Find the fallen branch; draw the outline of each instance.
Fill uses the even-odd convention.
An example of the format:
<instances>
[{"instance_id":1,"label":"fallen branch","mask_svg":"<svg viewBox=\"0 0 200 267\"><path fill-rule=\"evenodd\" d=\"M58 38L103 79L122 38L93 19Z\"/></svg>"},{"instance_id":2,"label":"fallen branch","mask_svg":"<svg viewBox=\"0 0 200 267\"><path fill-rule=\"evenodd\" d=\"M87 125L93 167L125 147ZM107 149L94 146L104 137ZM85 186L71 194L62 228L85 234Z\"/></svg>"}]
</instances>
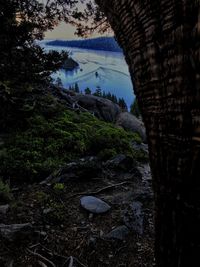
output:
<instances>
[{"instance_id":1,"label":"fallen branch","mask_svg":"<svg viewBox=\"0 0 200 267\"><path fill-rule=\"evenodd\" d=\"M84 195L95 195L101 193L102 193L102 192L115 187L125 184L129 183L131 182L126 181L124 182L122 182L117 184L113 184L100 189L96 191L90 192L84 192L76 193L68 197L67 200L73 197Z\"/></svg>"},{"instance_id":2,"label":"fallen branch","mask_svg":"<svg viewBox=\"0 0 200 267\"><path fill-rule=\"evenodd\" d=\"M72 256L70 256L70 261L68 267L73 267L73 265L74 261Z\"/></svg>"},{"instance_id":3,"label":"fallen branch","mask_svg":"<svg viewBox=\"0 0 200 267\"><path fill-rule=\"evenodd\" d=\"M74 263L75 260L79 265L81 265L83 267L87 267L87 266L80 262L76 257L70 256L64 263L62 266L63 267L69 262L69 263L68 267L73 267Z\"/></svg>"},{"instance_id":4,"label":"fallen branch","mask_svg":"<svg viewBox=\"0 0 200 267\"><path fill-rule=\"evenodd\" d=\"M48 266L41 261L38 261L38 264L42 267L46 267Z\"/></svg>"},{"instance_id":5,"label":"fallen branch","mask_svg":"<svg viewBox=\"0 0 200 267\"><path fill-rule=\"evenodd\" d=\"M28 252L34 256L35 256L46 262L53 267L56 267L56 265L51 261L40 254L36 252L34 252L29 249L27 249Z\"/></svg>"}]
</instances>

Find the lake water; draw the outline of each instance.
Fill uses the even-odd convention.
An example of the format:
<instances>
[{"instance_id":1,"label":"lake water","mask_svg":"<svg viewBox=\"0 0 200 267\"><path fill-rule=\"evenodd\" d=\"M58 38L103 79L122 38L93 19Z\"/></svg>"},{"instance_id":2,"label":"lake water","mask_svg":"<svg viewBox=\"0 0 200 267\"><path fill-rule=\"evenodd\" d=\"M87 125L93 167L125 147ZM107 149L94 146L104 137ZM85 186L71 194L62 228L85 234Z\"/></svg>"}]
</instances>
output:
<instances>
[{"instance_id":1,"label":"lake water","mask_svg":"<svg viewBox=\"0 0 200 267\"><path fill-rule=\"evenodd\" d=\"M61 80L64 87L68 89L70 86L74 86L76 82L83 93L88 86L92 92L95 92L96 88L99 87L103 90L101 91L109 92L116 95L119 99L123 97L129 108L132 103L134 99L133 89L130 76L126 62L125 62L123 54L118 52L102 51L75 48L54 46L50 46L43 43L41 45L47 50L55 50L59 51L63 50L68 51L70 55L75 61L79 63L79 67L75 70L71 71L67 71L62 69L53 74L52 76L55 80L59 77Z\"/></svg>"}]
</instances>

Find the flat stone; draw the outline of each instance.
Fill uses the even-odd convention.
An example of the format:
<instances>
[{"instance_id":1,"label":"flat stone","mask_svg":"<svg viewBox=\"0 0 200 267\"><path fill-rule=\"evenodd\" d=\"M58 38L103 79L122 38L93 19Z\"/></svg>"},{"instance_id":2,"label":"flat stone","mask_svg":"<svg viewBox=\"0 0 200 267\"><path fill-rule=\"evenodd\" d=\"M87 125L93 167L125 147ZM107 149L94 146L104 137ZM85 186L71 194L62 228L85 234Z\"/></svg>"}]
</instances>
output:
<instances>
[{"instance_id":1,"label":"flat stone","mask_svg":"<svg viewBox=\"0 0 200 267\"><path fill-rule=\"evenodd\" d=\"M1 205L0 208L0 214L4 214L4 215L8 212L9 208L9 205L7 204L5 205Z\"/></svg>"},{"instance_id":2,"label":"flat stone","mask_svg":"<svg viewBox=\"0 0 200 267\"><path fill-rule=\"evenodd\" d=\"M99 214L104 213L110 210L111 208L107 203L98 198L91 196L85 196L80 199L80 203L83 208L92 213Z\"/></svg>"},{"instance_id":3,"label":"flat stone","mask_svg":"<svg viewBox=\"0 0 200 267\"><path fill-rule=\"evenodd\" d=\"M115 239L122 240L122 241L126 239L127 235L130 233L129 229L124 225L122 226L117 227L110 232L106 235L105 234L105 238L111 239Z\"/></svg>"}]
</instances>

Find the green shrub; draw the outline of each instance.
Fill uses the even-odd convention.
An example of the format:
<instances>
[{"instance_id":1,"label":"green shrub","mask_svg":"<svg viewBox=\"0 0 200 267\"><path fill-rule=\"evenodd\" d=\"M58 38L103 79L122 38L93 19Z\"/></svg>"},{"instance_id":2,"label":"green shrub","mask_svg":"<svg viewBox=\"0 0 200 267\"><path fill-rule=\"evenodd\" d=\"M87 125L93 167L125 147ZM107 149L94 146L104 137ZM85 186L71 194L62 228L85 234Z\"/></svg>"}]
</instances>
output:
<instances>
[{"instance_id":1,"label":"green shrub","mask_svg":"<svg viewBox=\"0 0 200 267\"><path fill-rule=\"evenodd\" d=\"M100 159L105 160L107 160L117 155L117 154L116 150L111 148L112 149L104 149L100 151L98 155Z\"/></svg>"},{"instance_id":2,"label":"green shrub","mask_svg":"<svg viewBox=\"0 0 200 267\"><path fill-rule=\"evenodd\" d=\"M141 116L140 108L139 108L137 99L135 97L135 99L130 108L130 113L134 114L133 115L137 117Z\"/></svg>"},{"instance_id":3,"label":"green shrub","mask_svg":"<svg viewBox=\"0 0 200 267\"><path fill-rule=\"evenodd\" d=\"M66 110L66 108L58 105L59 109L53 114L47 116L46 111L41 111L42 107L37 103L39 110L27 119L24 127L13 129L8 135L4 146L0 151L0 159L1 165L0 176L31 181L43 179L51 173L65 164L70 161L83 156L97 155L105 160L119 153L127 154L132 157L136 157L131 142L134 140L140 144L141 140L140 135L127 132L122 129L116 127L112 124L99 120L89 113L85 112L79 114L73 111ZM44 104L43 110L47 106L55 105L55 100L50 97L46 99L43 96L40 104Z\"/></svg>"},{"instance_id":4,"label":"green shrub","mask_svg":"<svg viewBox=\"0 0 200 267\"><path fill-rule=\"evenodd\" d=\"M10 188L8 184L3 182L0 178L0 203L3 202L7 202L11 200L12 198L12 196Z\"/></svg>"},{"instance_id":5,"label":"green shrub","mask_svg":"<svg viewBox=\"0 0 200 267\"><path fill-rule=\"evenodd\" d=\"M54 188L54 189L56 192L63 191L65 186L64 185L63 183L56 183L53 188Z\"/></svg>"}]
</instances>

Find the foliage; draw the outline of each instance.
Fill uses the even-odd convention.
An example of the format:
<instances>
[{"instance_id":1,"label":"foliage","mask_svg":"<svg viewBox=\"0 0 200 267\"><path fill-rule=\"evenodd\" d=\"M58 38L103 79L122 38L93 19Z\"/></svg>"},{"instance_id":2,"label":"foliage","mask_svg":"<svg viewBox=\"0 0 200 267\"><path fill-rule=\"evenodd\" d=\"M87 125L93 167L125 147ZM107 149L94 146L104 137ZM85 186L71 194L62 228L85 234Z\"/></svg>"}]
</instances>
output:
<instances>
[{"instance_id":1,"label":"foliage","mask_svg":"<svg viewBox=\"0 0 200 267\"><path fill-rule=\"evenodd\" d=\"M135 99L130 108L130 112L137 117L141 116L141 113L139 108L137 99L135 97Z\"/></svg>"},{"instance_id":2,"label":"foliage","mask_svg":"<svg viewBox=\"0 0 200 267\"><path fill-rule=\"evenodd\" d=\"M107 160L117 155L116 149L114 148L105 148L107 149L102 149L104 150L100 151L98 155L99 155L100 159L105 160Z\"/></svg>"},{"instance_id":3,"label":"foliage","mask_svg":"<svg viewBox=\"0 0 200 267\"><path fill-rule=\"evenodd\" d=\"M49 198L49 195L43 191L36 191L35 193L35 197L38 202L43 205L44 205L48 202Z\"/></svg>"},{"instance_id":4,"label":"foliage","mask_svg":"<svg viewBox=\"0 0 200 267\"><path fill-rule=\"evenodd\" d=\"M4 82L9 81L11 88L11 84L18 85L26 83L32 84L43 81L49 78L50 74L59 68L68 55L65 53L59 53L55 51L50 51L49 53L45 53L43 49L34 40L43 38L44 31L53 28L56 19L52 17L54 10L45 10L43 5L36 0L29 0L31 1L23 0L19 1L11 0L0 1L0 22L1 26L0 35L0 51L1 49L0 65L1 81Z\"/></svg>"},{"instance_id":5,"label":"foliage","mask_svg":"<svg viewBox=\"0 0 200 267\"><path fill-rule=\"evenodd\" d=\"M80 40L75 40L69 41L57 40L51 41L46 44L54 46L71 47L75 47L87 49L101 50L105 51L122 52L122 50L119 46L114 37L99 37L97 38L88 39Z\"/></svg>"},{"instance_id":6,"label":"foliage","mask_svg":"<svg viewBox=\"0 0 200 267\"><path fill-rule=\"evenodd\" d=\"M3 182L0 178L0 202L6 202L11 200L12 198L12 196L10 188L8 184Z\"/></svg>"},{"instance_id":7,"label":"foliage","mask_svg":"<svg viewBox=\"0 0 200 267\"><path fill-rule=\"evenodd\" d=\"M124 99L123 98L119 98L119 100L116 96L116 95L109 93L111 92L105 93L107 92L103 91L102 90L98 85L96 89L96 90L93 94L94 96L103 97L103 98L111 100L113 103L118 104L122 111L127 111L128 109L127 105ZM88 89L90 90L89 87Z\"/></svg>"},{"instance_id":8,"label":"foliage","mask_svg":"<svg viewBox=\"0 0 200 267\"><path fill-rule=\"evenodd\" d=\"M87 87L84 92L85 92L86 95L91 95L91 90Z\"/></svg>"},{"instance_id":9,"label":"foliage","mask_svg":"<svg viewBox=\"0 0 200 267\"><path fill-rule=\"evenodd\" d=\"M123 98L119 98L118 103L118 104L123 111L127 111L128 110L125 100Z\"/></svg>"},{"instance_id":10,"label":"foliage","mask_svg":"<svg viewBox=\"0 0 200 267\"><path fill-rule=\"evenodd\" d=\"M65 218L66 217L66 213L65 208L63 204L59 203L52 199L50 199L48 204L47 205L47 209L48 209L51 211L47 213L46 216L48 219L49 220L53 223L57 224L58 222L62 222Z\"/></svg>"},{"instance_id":11,"label":"foliage","mask_svg":"<svg viewBox=\"0 0 200 267\"><path fill-rule=\"evenodd\" d=\"M63 183L55 183L54 187L53 187L56 192L58 192L64 190L64 186L65 187Z\"/></svg>"},{"instance_id":12,"label":"foliage","mask_svg":"<svg viewBox=\"0 0 200 267\"><path fill-rule=\"evenodd\" d=\"M9 130L5 144L0 150L0 156L1 166L0 175L6 178L29 180L40 179L45 177L63 165L72 160L82 156L93 155L97 155L101 156L103 150L107 152L113 150L110 154L122 153L126 153L133 156L134 152L130 141L136 139L134 135L116 127L113 125L99 120L89 113L85 112L79 114L73 111L66 110L65 106L60 106L53 97L46 95L39 98L35 103L36 109L28 116L23 118L23 123L19 123ZM19 117L16 121L20 122Z\"/></svg>"},{"instance_id":13,"label":"foliage","mask_svg":"<svg viewBox=\"0 0 200 267\"><path fill-rule=\"evenodd\" d=\"M80 89L79 88L78 83L74 83L76 84L69 86L69 90L75 92L76 93L80 93Z\"/></svg>"},{"instance_id":14,"label":"foliage","mask_svg":"<svg viewBox=\"0 0 200 267\"><path fill-rule=\"evenodd\" d=\"M100 87L101 86L97 86L96 91L92 94L95 96L101 97L102 95L102 91Z\"/></svg>"}]
</instances>

